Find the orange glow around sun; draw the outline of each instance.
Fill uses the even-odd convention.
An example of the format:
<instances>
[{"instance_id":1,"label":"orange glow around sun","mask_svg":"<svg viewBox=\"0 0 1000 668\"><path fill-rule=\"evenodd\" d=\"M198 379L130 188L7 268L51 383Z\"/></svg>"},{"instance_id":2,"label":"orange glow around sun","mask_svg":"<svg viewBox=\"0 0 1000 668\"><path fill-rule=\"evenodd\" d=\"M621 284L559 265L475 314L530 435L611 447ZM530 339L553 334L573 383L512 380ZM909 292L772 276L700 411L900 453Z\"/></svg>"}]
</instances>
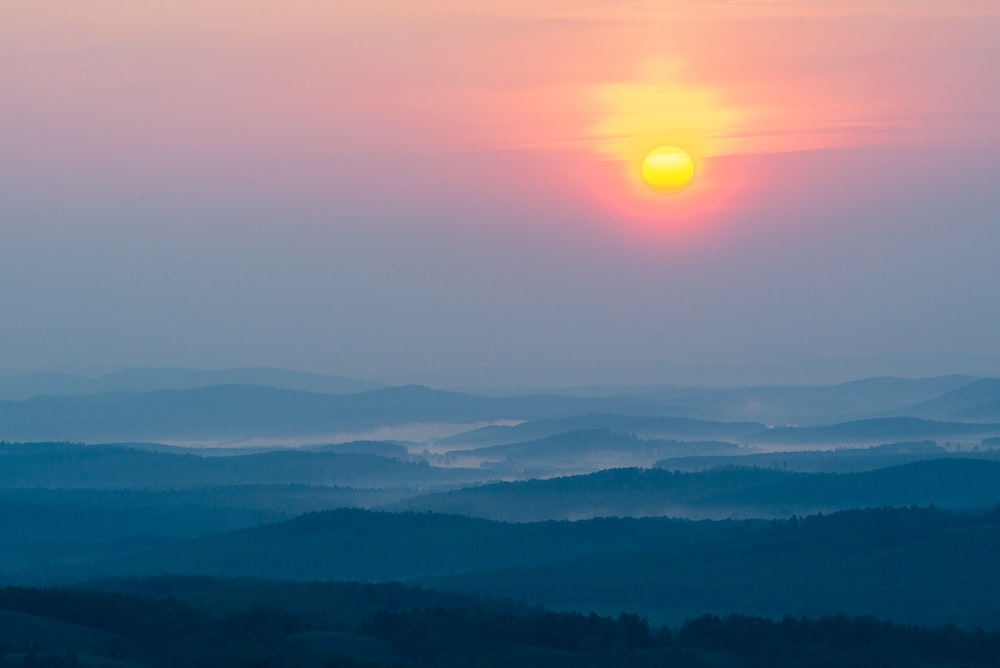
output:
<instances>
[{"instance_id":1,"label":"orange glow around sun","mask_svg":"<svg viewBox=\"0 0 1000 668\"><path fill-rule=\"evenodd\" d=\"M597 86L593 92L597 119L590 131L596 151L611 159L639 165L651 148L662 145L682 146L694 158L726 155L733 150L732 134L750 115L750 111L726 103L720 91L692 85L682 79L678 72L678 67L663 63L654 63L647 66L635 80Z\"/></svg>"},{"instance_id":2,"label":"orange glow around sun","mask_svg":"<svg viewBox=\"0 0 1000 668\"><path fill-rule=\"evenodd\" d=\"M616 219L636 223L650 231L669 228L673 234L682 230L701 228L713 212L725 207L739 184L719 181L724 175L711 163L744 150L737 137L739 129L758 116L756 111L733 104L722 91L708 86L692 85L680 75L680 67L668 61L647 63L634 79L599 85L590 90L590 103L593 114L587 143L592 155L604 165L600 177L595 173L595 187L590 191ZM605 180L602 186L596 186L598 178Z\"/></svg>"}]
</instances>

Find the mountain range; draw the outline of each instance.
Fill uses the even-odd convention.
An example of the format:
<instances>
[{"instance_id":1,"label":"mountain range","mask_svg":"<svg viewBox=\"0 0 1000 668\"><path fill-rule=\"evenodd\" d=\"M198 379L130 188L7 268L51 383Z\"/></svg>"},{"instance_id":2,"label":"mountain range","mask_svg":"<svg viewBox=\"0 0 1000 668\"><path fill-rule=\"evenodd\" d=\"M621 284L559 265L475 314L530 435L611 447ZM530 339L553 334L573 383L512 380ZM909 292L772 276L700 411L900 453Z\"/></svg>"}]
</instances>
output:
<instances>
[{"instance_id":1,"label":"mountain range","mask_svg":"<svg viewBox=\"0 0 1000 668\"><path fill-rule=\"evenodd\" d=\"M959 509L984 508L1000 503L1000 461L975 459L941 458L857 473L797 473L771 469L726 467L690 473L653 469L608 469L586 475L494 483L409 497L394 504L393 509L461 514L503 521L525 522L613 517L670 516L697 519L720 519L732 517L776 518L865 507L927 505Z\"/></svg>"}]
</instances>

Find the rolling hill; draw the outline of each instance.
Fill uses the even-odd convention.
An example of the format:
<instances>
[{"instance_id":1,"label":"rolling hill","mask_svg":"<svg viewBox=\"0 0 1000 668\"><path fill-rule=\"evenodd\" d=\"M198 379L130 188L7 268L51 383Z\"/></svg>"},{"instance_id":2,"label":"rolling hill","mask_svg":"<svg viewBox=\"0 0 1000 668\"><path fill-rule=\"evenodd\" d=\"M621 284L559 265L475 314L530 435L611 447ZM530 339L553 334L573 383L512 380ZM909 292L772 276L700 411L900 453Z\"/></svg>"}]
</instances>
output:
<instances>
[{"instance_id":1,"label":"rolling hill","mask_svg":"<svg viewBox=\"0 0 1000 668\"><path fill-rule=\"evenodd\" d=\"M224 385L185 390L166 390L144 393L117 393L82 396L41 397L19 402L0 402L0 438L12 441L68 440L89 442L248 438L322 436L414 423L463 422L522 417L563 406L566 402L556 397L533 400L492 398L458 394L416 386L379 389L353 394L331 395L258 386Z\"/></svg>"},{"instance_id":2,"label":"rolling hill","mask_svg":"<svg viewBox=\"0 0 1000 668\"><path fill-rule=\"evenodd\" d=\"M33 443L29 444L0 444L0 488L70 488L185 489L226 485L285 485L290 484L362 487L395 487L461 484L484 479L489 473L477 470L434 468L425 463L351 452L287 449L229 456L207 456L140 449L117 445L88 445L61 443Z\"/></svg>"},{"instance_id":3,"label":"rolling hill","mask_svg":"<svg viewBox=\"0 0 1000 668\"><path fill-rule=\"evenodd\" d=\"M915 623L957 623L995 628L1000 617L1000 581L995 576L995 556L1000 547L1000 514L956 514L917 507L858 510L771 522L757 521L696 522L661 519L615 519L517 524L425 513L376 513L348 509L310 514L286 522L194 539L174 540L121 556L73 562L43 575L51 581L117 575L185 574L234 575L298 580L355 579L368 581L413 580L435 587L516 599L566 609L605 611L633 610L658 622L675 623L702 612L818 616L831 614L874 615Z\"/></svg>"},{"instance_id":4,"label":"rolling hill","mask_svg":"<svg viewBox=\"0 0 1000 668\"><path fill-rule=\"evenodd\" d=\"M738 440L749 434L764 430L764 424L753 422L715 422L682 417L633 416L602 413L589 413L568 417L527 421L514 426L492 426L484 427L437 440L437 445L455 449L471 449L536 441L571 432L579 432L591 430L608 430L622 434L630 434L642 438L651 438L685 440Z\"/></svg>"},{"instance_id":5,"label":"rolling hill","mask_svg":"<svg viewBox=\"0 0 1000 668\"><path fill-rule=\"evenodd\" d=\"M940 420L1000 420L1000 413L997 409L1000 405L1000 378L985 378L956 388L937 397L901 408L896 414L907 415Z\"/></svg>"},{"instance_id":6,"label":"rolling hill","mask_svg":"<svg viewBox=\"0 0 1000 668\"><path fill-rule=\"evenodd\" d=\"M747 441L753 443L790 445L807 444L876 444L904 440L941 440L952 439L959 441L979 442L983 436L1000 434L1000 423L946 422L909 417L890 417L859 420L814 427L776 427L748 436Z\"/></svg>"},{"instance_id":7,"label":"rolling hill","mask_svg":"<svg viewBox=\"0 0 1000 668\"><path fill-rule=\"evenodd\" d=\"M532 564L587 554L615 552L660 541L667 521L595 521L589 524L560 523L508 524L475 518L429 513L394 513L347 509L305 514L287 521L186 540L171 540L140 553L130 553L59 568L46 577L68 579L171 573L225 575L303 580L320 579L387 581L521 564ZM680 525L670 527L671 532L685 532L693 528Z\"/></svg>"},{"instance_id":8,"label":"rolling hill","mask_svg":"<svg viewBox=\"0 0 1000 668\"><path fill-rule=\"evenodd\" d=\"M744 450L732 443L713 441L681 441L657 439L640 439L632 435L617 433L607 429L587 429L558 434L534 441L484 447L475 449L449 451L443 458L449 462L485 462L512 466L533 467L537 470L578 471L591 471L610 466L651 465L660 457L699 454L738 454Z\"/></svg>"},{"instance_id":9,"label":"rolling hill","mask_svg":"<svg viewBox=\"0 0 1000 668\"><path fill-rule=\"evenodd\" d=\"M931 399L973 381L973 377L952 375L924 378L871 377L833 385L774 385L739 387L691 387L671 388L650 392L646 396L659 398L677 405L679 409L675 414L708 420L744 420L777 424L795 424L812 425L861 419L889 414L910 414L895 412L901 407Z\"/></svg>"},{"instance_id":10,"label":"rolling hill","mask_svg":"<svg viewBox=\"0 0 1000 668\"><path fill-rule=\"evenodd\" d=\"M843 448L816 450L788 450L730 455L698 455L670 457L656 462L656 467L674 471L702 471L723 466L769 468L788 471L811 473L845 473L866 471L931 459L953 456L980 458L1000 458L1000 453L965 451L959 454L951 452L940 446L934 441L908 441L860 448Z\"/></svg>"},{"instance_id":11,"label":"rolling hill","mask_svg":"<svg viewBox=\"0 0 1000 668\"><path fill-rule=\"evenodd\" d=\"M505 596L562 609L605 611L634 610L658 622L675 624L707 611L719 614L734 612L780 618L789 615L819 616L833 614L868 615L919 624L950 624L997 629L1000 618L1000 581L995 574L995 556L1000 548L1000 516L996 511L982 516L952 514L925 508L891 509L887 508L841 512L762 524L732 523L730 533L683 538L624 553L566 559L556 564L518 566L422 579L423 584L453 590Z\"/></svg>"},{"instance_id":12,"label":"rolling hill","mask_svg":"<svg viewBox=\"0 0 1000 668\"><path fill-rule=\"evenodd\" d=\"M926 505L959 509L988 507L1000 502L1000 461L945 458L850 474L784 472L772 469L727 467L692 473L673 472L659 469L618 469L601 471L587 475L491 484L411 497L392 506L398 510L455 513L504 521L529 522L556 519L584 519L594 517L672 516L699 519L739 517L773 518L862 507Z\"/></svg>"}]
</instances>

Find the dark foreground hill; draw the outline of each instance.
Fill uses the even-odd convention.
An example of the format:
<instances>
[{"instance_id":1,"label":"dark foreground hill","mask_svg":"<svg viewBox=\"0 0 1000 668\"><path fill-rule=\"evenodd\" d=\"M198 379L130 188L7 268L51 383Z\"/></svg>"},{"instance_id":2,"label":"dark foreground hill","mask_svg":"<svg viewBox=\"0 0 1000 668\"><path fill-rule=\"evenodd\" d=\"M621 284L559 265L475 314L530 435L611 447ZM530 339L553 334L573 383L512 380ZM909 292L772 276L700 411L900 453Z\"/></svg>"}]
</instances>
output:
<instances>
[{"instance_id":1,"label":"dark foreground hill","mask_svg":"<svg viewBox=\"0 0 1000 668\"><path fill-rule=\"evenodd\" d=\"M291 520L186 540L172 539L142 553L72 565L51 573L57 578L77 578L172 573L224 575L292 579L354 579L368 581L400 580L462 572L472 569L544 563L551 560L647 546L660 540L665 523L597 519L589 524L559 523L510 524L444 514L371 512L354 508L306 514ZM694 525L678 525L671 528L675 534L695 530Z\"/></svg>"},{"instance_id":2,"label":"dark foreground hill","mask_svg":"<svg viewBox=\"0 0 1000 668\"><path fill-rule=\"evenodd\" d=\"M527 522L554 519L584 519L594 517L617 517L668 516L704 519L743 517L773 518L862 507L927 505L960 509L988 507L1000 502L1000 462L978 459L942 458L871 471L842 474L789 472L767 468L724 468L688 473L654 469L609 469L586 475L491 484L411 497L396 503L394 509L453 513L504 521Z\"/></svg>"},{"instance_id":3,"label":"dark foreground hill","mask_svg":"<svg viewBox=\"0 0 1000 668\"><path fill-rule=\"evenodd\" d=\"M905 626L868 618L831 617L814 619L699 616L672 628L653 625L638 615L624 612L613 616L559 612L498 601L389 584L325 583L296 584L212 579L162 578L96 583L87 589L0 589L0 635L0 665L228 668L255 666L294 666L300 668L329 668L389 665L416 667L519 666L526 668L683 667L730 668L822 666L826 668L994 666L1000 652L1000 634ZM27 622L34 633L26 638Z\"/></svg>"},{"instance_id":4,"label":"dark foreground hill","mask_svg":"<svg viewBox=\"0 0 1000 668\"><path fill-rule=\"evenodd\" d=\"M633 610L657 620L675 623L706 611L722 614L732 612L779 617L787 614L812 616L841 613L879 616L916 623L975 625L996 629L1000 624L1000 578L996 577L995 562L1000 546L1000 515L962 516L926 508L852 511L763 524L735 523L728 532L694 538L688 536L623 553L572 558L528 567L516 566L421 580L430 586L513 598L559 608L604 611Z\"/></svg>"},{"instance_id":5,"label":"dark foreground hill","mask_svg":"<svg viewBox=\"0 0 1000 668\"><path fill-rule=\"evenodd\" d=\"M897 509L886 508L771 522L759 521L696 522L662 519L621 519L513 524L425 513L375 513L351 509L311 514L283 523L193 539L166 539L117 552L57 555L51 544L15 578L19 582L56 582L120 575L203 574L294 579L416 580L441 588L512 598L567 609L603 612L633 610L658 621L673 623L704 612L785 615L869 614L908 622L1000 626L1000 581L995 572L996 554L1000 553L1000 514L960 514L925 508Z\"/></svg>"}]
</instances>

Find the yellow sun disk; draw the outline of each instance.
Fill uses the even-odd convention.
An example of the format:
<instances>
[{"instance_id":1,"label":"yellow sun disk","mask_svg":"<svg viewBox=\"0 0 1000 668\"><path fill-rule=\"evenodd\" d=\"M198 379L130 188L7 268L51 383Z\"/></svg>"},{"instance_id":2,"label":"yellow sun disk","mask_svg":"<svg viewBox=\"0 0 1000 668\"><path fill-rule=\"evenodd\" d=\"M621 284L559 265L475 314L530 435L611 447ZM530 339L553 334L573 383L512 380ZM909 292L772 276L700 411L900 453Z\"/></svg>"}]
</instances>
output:
<instances>
[{"instance_id":1,"label":"yellow sun disk","mask_svg":"<svg viewBox=\"0 0 1000 668\"><path fill-rule=\"evenodd\" d=\"M643 162L642 167L642 175L644 180L650 188L659 193L668 194L679 192L688 186L694 175L694 165L690 156L680 148L669 146L661 146L649 152Z\"/></svg>"}]
</instances>

